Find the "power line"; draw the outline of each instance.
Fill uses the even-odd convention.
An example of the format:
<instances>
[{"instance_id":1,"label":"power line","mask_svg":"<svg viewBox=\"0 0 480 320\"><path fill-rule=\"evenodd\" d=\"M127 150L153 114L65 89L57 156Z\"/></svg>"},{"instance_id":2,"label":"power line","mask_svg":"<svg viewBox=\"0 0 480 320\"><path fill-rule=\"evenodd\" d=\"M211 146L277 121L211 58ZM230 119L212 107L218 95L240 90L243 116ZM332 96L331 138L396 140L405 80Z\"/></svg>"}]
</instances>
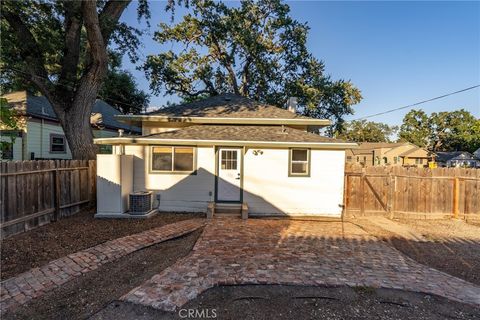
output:
<instances>
[{"instance_id":1,"label":"power line","mask_svg":"<svg viewBox=\"0 0 480 320\"><path fill-rule=\"evenodd\" d=\"M409 108L423 104L429 102L440 99L470 90L480 87L480 85L476 85L470 87L453 92L425 100L408 105L392 109L382 112L362 117L355 119L349 121L353 121L366 119L377 116L386 114L400 110ZM104 98L98 95L102 99L106 100L110 100L113 102L121 103L129 106L138 108L139 107L143 109L145 106L135 105L119 101L109 98ZM3 66L3 68L26 75L31 76L31 74L21 70L11 67ZM75 90L75 88L69 85L56 83L55 85L63 86L70 89ZM43 79L50 80L48 78L36 75L36 76Z\"/></svg>"},{"instance_id":2,"label":"power line","mask_svg":"<svg viewBox=\"0 0 480 320\"><path fill-rule=\"evenodd\" d=\"M414 103L409 105L396 108L382 112L362 117L352 120L351 121L361 120L381 115L390 113L396 111L409 108L432 101L440 99L456 94L470 90L480 87L480 85L474 85L476 86L469 87L464 89L449 93L429 99Z\"/></svg>"}]
</instances>

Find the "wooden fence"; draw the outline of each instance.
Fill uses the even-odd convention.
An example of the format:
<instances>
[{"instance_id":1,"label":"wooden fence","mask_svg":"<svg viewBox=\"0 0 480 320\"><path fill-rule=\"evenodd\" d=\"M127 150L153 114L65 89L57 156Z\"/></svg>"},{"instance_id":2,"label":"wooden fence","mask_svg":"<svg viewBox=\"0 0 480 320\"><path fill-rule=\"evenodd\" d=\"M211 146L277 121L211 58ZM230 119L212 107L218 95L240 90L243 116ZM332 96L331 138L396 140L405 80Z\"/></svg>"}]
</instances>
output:
<instances>
[{"instance_id":1,"label":"wooden fence","mask_svg":"<svg viewBox=\"0 0 480 320\"><path fill-rule=\"evenodd\" d=\"M0 184L1 238L28 230L61 218L72 215L89 206L94 205L96 197L96 161L66 160L45 160L43 161L12 161L0 163L1 168L0 175L1 179Z\"/></svg>"},{"instance_id":2,"label":"wooden fence","mask_svg":"<svg viewBox=\"0 0 480 320\"><path fill-rule=\"evenodd\" d=\"M345 210L346 216L384 215L397 218L429 218L433 219L451 217L475 220L480 219L480 169L444 168L429 169L425 168L406 168L398 166L382 167L369 167L365 168L355 165L347 165L345 172Z\"/></svg>"}]
</instances>

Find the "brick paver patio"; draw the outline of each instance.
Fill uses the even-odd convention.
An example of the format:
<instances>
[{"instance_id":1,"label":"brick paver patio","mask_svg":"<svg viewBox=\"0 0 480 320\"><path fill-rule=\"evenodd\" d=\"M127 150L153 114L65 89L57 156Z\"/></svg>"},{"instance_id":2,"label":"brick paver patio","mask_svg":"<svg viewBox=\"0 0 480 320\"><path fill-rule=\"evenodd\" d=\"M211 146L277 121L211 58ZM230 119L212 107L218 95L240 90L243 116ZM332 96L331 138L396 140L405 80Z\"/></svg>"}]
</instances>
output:
<instances>
[{"instance_id":1,"label":"brick paver patio","mask_svg":"<svg viewBox=\"0 0 480 320\"><path fill-rule=\"evenodd\" d=\"M159 227L143 232L109 241L90 248L53 261L42 267L32 269L15 277L2 281L0 285L0 309L2 313L14 308L19 305L23 304L36 297L38 297L55 288L60 286L64 283L95 269L108 262L112 262L133 252L152 245L187 234L203 226L206 220L202 219L191 219Z\"/></svg>"},{"instance_id":2,"label":"brick paver patio","mask_svg":"<svg viewBox=\"0 0 480 320\"><path fill-rule=\"evenodd\" d=\"M122 297L123 300L169 311L175 310L204 291L216 285L255 284L312 285L340 286L338 285L380 287L406 290L438 295L458 301L480 305L480 287L418 263L366 233L358 227L349 223L345 223L343 232L341 223L333 222L301 221L252 219L245 221L229 218L217 218L209 221L191 254Z\"/></svg>"}]
</instances>

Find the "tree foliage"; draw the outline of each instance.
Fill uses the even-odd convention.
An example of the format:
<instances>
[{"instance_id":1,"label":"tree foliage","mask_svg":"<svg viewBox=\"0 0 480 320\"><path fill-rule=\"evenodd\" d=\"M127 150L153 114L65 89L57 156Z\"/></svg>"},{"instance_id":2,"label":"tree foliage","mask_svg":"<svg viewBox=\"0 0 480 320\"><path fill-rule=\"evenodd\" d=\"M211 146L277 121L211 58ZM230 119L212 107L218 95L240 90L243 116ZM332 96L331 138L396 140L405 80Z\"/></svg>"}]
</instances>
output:
<instances>
[{"instance_id":1,"label":"tree foliage","mask_svg":"<svg viewBox=\"0 0 480 320\"><path fill-rule=\"evenodd\" d=\"M404 118L403 123L400 129L400 138L423 147L427 147L430 151L466 151L473 152L480 147L480 119L475 118L471 113L462 109L450 112L435 112L430 115L421 110L411 110Z\"/></svg>"},{"instance_id":2,"label":"tree foliage","mask_svg":"<svg viewBox=\"0 0 480 320\"><path fill-rule=\"evenodd\" d=\"M230 92L253 98L259 101L283 107L290 96L298 97L299 104L307 115L318 118L326 118L334 120L339 127L343 123L343 115L354 113L352 107L362 99L360 92L350 81L336 80L325 74L323 62L314 57L307 49L306 43L309 29L307 25L291 18L289 14L289 6L278 0L241 0L239 6L233 7L211 0L190 1L192 11L179 22L174 24L159 23L159 29L154 36L155 40L161 44L172 43L179 45L183 50L172 50L148 57L143 67L151 84L151 88L155 93L176 94L188 101L227 92Z\"/></svg>"},{"instance_id":3,"label":"tree foliage","mask_svg":"<svg viewBox=\"0 0 480 320\"><path fill-rule=\"evenodd\" d=\"M395 126L390 126L386 124L382 123L364 120L355 120L346 124L344 131L336 137L350 141L359 142L391 142L392 135L399 129Z\"/></svg>"},{"instance_id":4,"label":"tree foliage","mask_svg":"<svg viewBox=\"0 0 480 320\"><path fill-rule=\"evenodd\" d=\"M21 125L21 115L13 108L8 105L8 101L4 98L0 98L0 130L14 131L19 130ZM3 140L5 139L0 140L0 158L3 158L4 153L11 148L15 140L15 135L10 133L10 141Z\"/></svg>"},{"instance_id":5,"label":"tree foliage","mask_svg":"<svg viewBox=\"0 0 480 320\"><path fill-rule=\"evenodd\" d=\"M149 95L142 90L138 89L137 85L132 74L126 70L122 70L121 65L121 56L113 54L110 60L108 71L98 95L99 97L125 114L132 113L141 113L148 107L149 99Z\"/></svg>"},{"instance_id":6,"label":"tree foliage","mask_svg":"<svg viewBox=\"0 0 480 320\"><path fill-rule=\"evenodd\" d=\"M412 110L406 114L401 125L399 134L400 140L408 141L420 147L428 147L430 140L431 132L428 115L422 110Z\"/></svg>"},{"instance_id":7,"label":"tree foliage","mask_svg":"<svg viewBox=\"0 0 480 320\"><path fill-rule=\"evenodd\" d=\"M90 126L90 116L93 105L107 73L108 57L107 47L111 48L122 54L127 54L134 62L137 58L140 31L118 20L130 2L129 0L73 1L23 0L21 1L2 1L1 20L1 64L3 76L11 79L10 83L21 82L33 86L49 100L63 128L74 159L95 158L95 148L92 142L93 137ZM149 16L147 0L139 0L138 11L139 18Z\"/></svg>"}]
</instances>

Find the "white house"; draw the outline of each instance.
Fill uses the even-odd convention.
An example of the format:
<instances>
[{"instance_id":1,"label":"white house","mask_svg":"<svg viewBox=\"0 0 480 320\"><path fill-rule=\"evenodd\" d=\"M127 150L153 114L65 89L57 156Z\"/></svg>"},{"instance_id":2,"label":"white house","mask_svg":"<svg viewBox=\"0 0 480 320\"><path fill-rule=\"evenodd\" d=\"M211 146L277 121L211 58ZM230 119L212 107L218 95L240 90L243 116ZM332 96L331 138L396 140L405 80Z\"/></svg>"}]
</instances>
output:
<instances>
[{"instance_id":1,"label":"white house","mask_svg":"<svg viewBox=\"0 0 480 320\"><path fill-rule=\"evenodd\" d=\"M344 178L345 150L357 144L321 136L312 132L329 125L331 121L311 118L296 114L294 110L287 110L259 103L230 93L195 102L161 109L157 112L144 115L120 115L117 119L142 127L142 137L97 138L94 143L113 145L116 155L98 155L97 160L98 217L106 216L123 217L129 208L128 195L133 191L147 190L153 193L154 206L161 211L180 212L206 212L210 204L237 206L246 204L250 215L309 215L340 216L342 211Z\"/></svg>"},{"instance_id":2,"label":"white house","mask_svg":"<svg viewBox=\"0 0 480 320\"><path fill-rule=\"evenodd\" d=\"M7 100L10 107L14 108L21 115L20 126L20 130L12 130L8 128L0 128L0 140L7 143L3 144L6 150L0 150L0 154L1 160L23 160L46 159L72 159L70 150L62 128L51 105L45 97L32 94L26 91L18 91L1 96ZM113 117L122 113L102 100L97 100L93 107L91 117L92 129L94 137L110 137L117 136L119 128L131 134L141 134L140 128L128 125L118 121ZM102 152L111 152L109 146L104 146ZM10 138L13 134L14 139Z\"/></svg>"},{"instance_id":3,"label":"white house","mask_svg":"<svg viewBox=\"0 0 480 320\"><path fill-rule=\"evenodd\" d=\"M480 159L476 157L470 153L465 151L454 151L452 152L437 152L437 161L439 166L446 167L455 167L476 168L480 168Z\"/></svg>"}]
</instances>

